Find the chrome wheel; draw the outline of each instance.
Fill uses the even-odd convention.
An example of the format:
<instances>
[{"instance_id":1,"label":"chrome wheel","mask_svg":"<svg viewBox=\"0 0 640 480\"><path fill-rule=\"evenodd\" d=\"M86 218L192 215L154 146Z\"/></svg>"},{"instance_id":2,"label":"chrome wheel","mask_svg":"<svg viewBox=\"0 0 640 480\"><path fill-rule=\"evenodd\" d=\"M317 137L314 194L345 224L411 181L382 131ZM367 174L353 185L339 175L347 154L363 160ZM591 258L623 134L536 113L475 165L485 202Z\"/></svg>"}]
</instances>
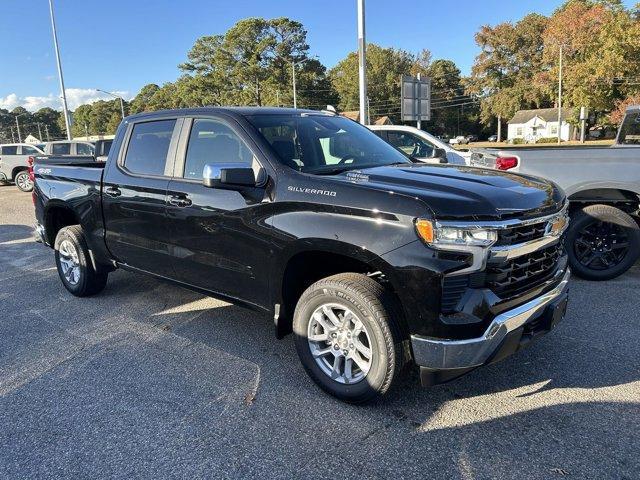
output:
<instances>
[{"instance_id":1,"label":"chrome wheel","mask_svg":"<svg viewBox=\"0 0 640 480\"><path fill-rule=\"evenodd\" d=\"M28 173L21 173L17 175L15 180L17 185L20 190L24 191L28 191L32 189L33 188L33 184L30 179Z\"/></svg>"},{"instance_id":2,"label":"chrome wheel","mask_svg":"<svg viewBox=\"0 0 640 480\"><path fill-rule=\"evenodd\" d=\"M372 364L372 346L371 337L364 323L349 309L341 305L333 303L320 305L313 313L309 322L307 335L310 351L316 363L327 376L339 383L346 384L352 384L362 381L368 373Z\"/></svg>"},{"instance_id":3,"label":"chrome wheel","mask_svg":"<svg viewBox=\"0 0 640 480\"><path fill-rule=\"evenodd\" d=\"M70 285L77 285L80 279L81 272L80 271L80 264L77 251L72 242L68 240L63 240L60 244L58 251L59 255L59 261L63 276Z\"/></svg>"}]
</instances>

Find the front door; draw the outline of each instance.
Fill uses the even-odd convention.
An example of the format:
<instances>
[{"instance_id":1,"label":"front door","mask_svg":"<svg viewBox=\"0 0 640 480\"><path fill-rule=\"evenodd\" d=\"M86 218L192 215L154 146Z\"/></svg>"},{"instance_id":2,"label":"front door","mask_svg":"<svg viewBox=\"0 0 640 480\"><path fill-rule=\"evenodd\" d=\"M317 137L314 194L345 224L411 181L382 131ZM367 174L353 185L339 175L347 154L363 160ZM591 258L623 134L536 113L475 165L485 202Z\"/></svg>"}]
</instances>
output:
<instances>
[{"instance_id":1,"label":"front door","mask_svg":"<svg viewBox=\"0 0 640 480\"><path fill-rule=\"evenodd\" d=\"M182 120L173 118L130 124L119 157L109 164L104 174L103 189L103 208L106 230L106 243L110 252L118 262L162 276L173 277L172 263L169 252L169 236L166 213L167 189L173 168L173 159L175 155L172 139L177 139Z\"/></svg>"},{"instance_id":2,"label":"front door","mask_svg":"<svg viewBox=\"0 0 640 480\"><path fill-rule=\"evenodd\" d=\"M268 305L268 284L267 259L270 252L268 225L263 221L270 209L270 203L265 200L265 187L211 188L202 184L203 169L206 164L233 163L253 165L256 172L260 165L250 138L231 120L210 117L185 120L176 162L174 177L169 184L167 212L171 227L173 261L177 279L194 286L259 305Z\"/></svg>"}]
</instances>

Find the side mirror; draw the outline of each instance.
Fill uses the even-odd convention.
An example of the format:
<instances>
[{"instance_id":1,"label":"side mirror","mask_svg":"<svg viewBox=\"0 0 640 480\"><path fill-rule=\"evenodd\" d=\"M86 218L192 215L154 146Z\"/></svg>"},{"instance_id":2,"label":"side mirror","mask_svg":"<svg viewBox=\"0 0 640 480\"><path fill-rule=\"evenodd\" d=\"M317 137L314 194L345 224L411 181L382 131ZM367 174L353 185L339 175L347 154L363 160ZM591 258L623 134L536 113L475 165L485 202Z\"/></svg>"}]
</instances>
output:
<instances>
[{"instance_id":1,"label":"side mirror","mask_svg":"<svg viewBox=\"0 0 640 480\"><path fill-rule=\"evenodd\" d=\"M434 148L432 158L436 159L440 159L440 163L448 163L447 154L445 149L441 148Z\"/></svg>"},{"instance_id":2,"label":"side mirror","mask_svg":"<svg viewBox=\"0 0 640 480\"><path fill-rule=\"evenodd\" d=\"M206 164L203 171L203 184L207 187L218 187L224 185L249 186L255 186L257 182L255 173L250 164L230 163L222 163L220 164Z\"/></svg>"}]
</instances>

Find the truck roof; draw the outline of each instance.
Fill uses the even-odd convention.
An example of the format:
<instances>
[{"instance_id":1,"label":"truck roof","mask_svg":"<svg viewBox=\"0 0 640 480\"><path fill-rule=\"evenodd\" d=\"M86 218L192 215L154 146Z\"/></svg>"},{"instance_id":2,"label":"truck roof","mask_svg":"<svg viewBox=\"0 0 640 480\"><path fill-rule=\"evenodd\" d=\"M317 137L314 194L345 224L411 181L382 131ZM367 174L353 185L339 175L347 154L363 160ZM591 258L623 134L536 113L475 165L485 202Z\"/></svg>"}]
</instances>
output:
<instances>
[{"instance_id":1,"label":"truck roof","mask_svg":"<svg viewBox=\"0 0 640 480\"><path fill-rule=\"evenodd\" d=\"M628 107L627 107L626 111L627 113L632 112L640 111L640 105L633 105Z\"/></svg>"},{"instance_id":2,"label":"truck roof","mask_svg":"<svg viewBox=\"0 0 640 480\"><path fill-rule=\"evenodd\" d=\"M292 115L304 113L323 114L331 114L328 112L317 110L274 107L242 107L227 106L223 107L205 107L178 109L172 109L149 112L143 112L129 116L128 119L134 119L146 117L156 117L170 115L195 115L223 113L233 116L247 116L259 114L278 115Z\"/></svg>"}]
</instances>

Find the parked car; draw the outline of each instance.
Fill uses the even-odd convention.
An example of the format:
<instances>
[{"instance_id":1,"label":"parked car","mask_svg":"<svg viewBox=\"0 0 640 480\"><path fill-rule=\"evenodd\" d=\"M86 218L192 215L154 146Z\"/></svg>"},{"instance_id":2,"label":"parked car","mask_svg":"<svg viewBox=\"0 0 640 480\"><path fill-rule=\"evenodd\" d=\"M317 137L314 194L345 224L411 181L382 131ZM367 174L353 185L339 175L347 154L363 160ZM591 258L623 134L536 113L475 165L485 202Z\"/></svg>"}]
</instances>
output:
<instances>
[{"instance_id":1,"label":"parked car","mask_svg":"<svg viewBox=\"0 0 640 480\"><path fill-rule=\"evenodd\" d=\"M42 150L33 145L24 143L8 144L0 145L0 183L14 182L21 191L28 192L32 190L33 185L28 172L29 164L28 160L30 156L39 155L43 154Z\"/></svg>"},{"instance_id":2,"label":"parked car","mask_svg":"<svg viewBox=\"0 0 640 480\"><path fill-rule=\"evenodd\" d=\"M474 134L470 135L469 135L466 137L468 141L468 143L475 142L479 141L477 135L472 135Z\"/></svg>"},{"instance_id":3,"label":"parked car","mask_svg":"<svg viewBox=\"0 0 640 480\"><path fill-rule=\"evenodd\" d=\"M461 166L431 165L413 161L358 123L334 114L301 109L247 108L204 108L143 113L126 118L119 128L106 163L57 164L48 159L36 160L34 199L38 236L54 250L55 263L63 285L72 295L85 296L101 292L115 267L144 273L272 315L279 339L292 331L298 354L308 374L321 388L347 402L364 402L386 392L396 381L408 360L420 366L423 385L451 380L479 366L502 359L553 328L565 315L569 271L562 245L567 203L563 191L546 180Z\"/></svg>"},{"instance_id":4,"label":"parked car","mask_svg":"<svg viewBox=\"0 0 640 480\"><path fill-rule=\"evenodd\" d=\"M465 136L463 135L459 135L455 137L450 139L449 142L451 144L467 144L469 143L469 139Z\"/></svg>"},{"instance_id":5,"label":"parked car","mask_svg":"<svg viewBox=\"0 0 640 480\"><path fill-rule=\"evenodd\" d=\"M617 277L628 270L637 260L640 254L640 230L638 226L640 203L640 106L629 108L618 132L616 143L610 147L522 147L515 149L488 150L489 156L480 151L472 153L471 165L536 175L553 180L565 190L571 203L570 213L572 221L567 237L567 247L571 269L578 275L589 280L605 280Z\"/></svg>"},{"instance_id":6,"label":"parked car","mask_svg":"<svg viewBox=\"0 0 640 480\"><path fill-rule=\"evenodd\" d=\"M489 142L493 142L493 143L497 142L498 138L497 135L492 135L488 137L487 141Z\"/></svg>"},{"instance_id":7,"label":"parked car","mask_svg":"<svg viewBox=\"0 0 640 480\"><path fill-rule=\"evenodd\" d=\"M95 153L95 146L90 142L70 140L72 141L62 140L64 141L57 141L47 142L45 145L44 154L49 155L62 156L66 155L77 156L93 156Z\"/></svg>"},{"instance_id":8,"label":"parked car","mask_svg":"<svg viewBox=\"0 0 640 480\"><path fill-rule=\"evenodd\" d=\"M406 154L426 163L432 163L469 164L471 153L467 152L457 151L436 137L422 130L411 126L393 125L370 125L367 127L380 137L402 151Z\"/></svg>"}]
</instances>

